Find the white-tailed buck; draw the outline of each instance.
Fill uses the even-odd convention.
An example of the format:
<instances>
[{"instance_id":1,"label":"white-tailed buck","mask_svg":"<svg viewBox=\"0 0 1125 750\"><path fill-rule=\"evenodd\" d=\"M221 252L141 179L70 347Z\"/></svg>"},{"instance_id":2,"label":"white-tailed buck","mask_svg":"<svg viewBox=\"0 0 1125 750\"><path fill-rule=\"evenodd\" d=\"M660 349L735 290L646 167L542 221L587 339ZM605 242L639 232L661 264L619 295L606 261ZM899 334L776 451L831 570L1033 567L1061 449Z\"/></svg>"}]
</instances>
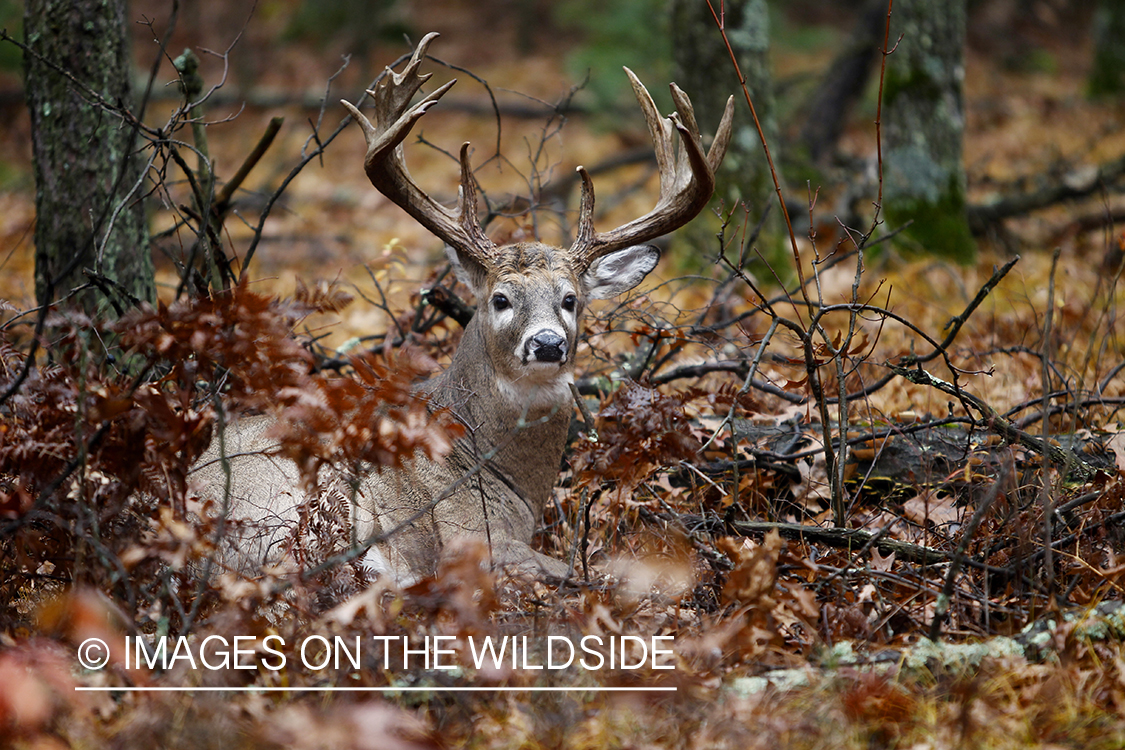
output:
<instances>
[{"instance_id":1,"label":"white-tailed buck","mask_svg":"<svg viewBox=\"0 0 1125 750\"><path fill-rule=\"evenodd\" d=\"M661 118L643 84L626 69L648 124L660 173L660 200L651 212L614 230L599 233L594 227L594 193L589 174L580 166L582 189L577 238L568 250L532 241L496 246L478 223L475 188L466 143L460 149L461 176L458 207L450 210L419 189L405 166L402 143L414 125L453 85L454 80L410 104L429 74L418 73L434 34L423 38L402 73L389 71L373 92L374 124L349 102L342 102L363 130L367 145L364 168L373 186L445 243L456 274L473 292L479 305L447 370L420 386L434 405L449 408L467 431L443 462L415 456L405 469L367 472L355 482L355 537L362 542L391 534L367 551L365 564L404 582L433 572L444 545L458 535L473 535L487 540L496 563L560 575L567 567L528 547L556 481L571 416L574 358L580 318L588 301L613 297L637 286L658 262L659 250L641 244L684 225L704 208L714 191L714 176L730 141L733 100L729 100L713 143L705 154L690 100L675 84L670 85L678 114ZM278 457L269 433L271 420L261 417L242 420L227 430L225 449L231 457L231 515L275 526L277 531L234 543L238 554L227 562L248 571L278 557L303 495L295 466ZM216 489L225 486L214 444L196 474ZM345 486L352 477L321 471L323 488Z\"/></svg>"}]
</instances>

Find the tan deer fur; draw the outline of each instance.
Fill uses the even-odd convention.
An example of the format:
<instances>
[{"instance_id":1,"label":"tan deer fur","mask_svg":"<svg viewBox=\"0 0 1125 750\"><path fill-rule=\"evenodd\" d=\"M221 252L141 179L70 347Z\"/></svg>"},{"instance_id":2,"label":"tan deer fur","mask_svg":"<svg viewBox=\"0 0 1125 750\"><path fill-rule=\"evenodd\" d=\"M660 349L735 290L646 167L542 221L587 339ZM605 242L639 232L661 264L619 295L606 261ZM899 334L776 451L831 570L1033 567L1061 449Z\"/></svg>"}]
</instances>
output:
<instances>
[{"instance_id":1,"label":"tan deer fur","mask_svg":"<svg viewBox=\"0 0 1125 750\"><path fill-rule=\"evenodd\" d=\"M363 129L369 147L364 166L373 185L443 240L458 277L473 291L479 305L447 370L420 386L435 405L449 408L467 431L442 462L415 456L405 470L369 472L357 478L332 470L321 471L321 490L354 499L354 538L361 543L377 540L364 559L370 568L405 583L433 572L444 547L459 535L486 538L496 563L562 577L568 566L533 551L529 545L557 478L572 410L571 396L579 321L588 301L613 297L633 288L656 266L660 252L642 243L686 223L702 209L713 192L714 175L730 139L731 101L709 153L704 154L689 100L672 84L678 114L660 118L643 86L629 73L653 137L662 180L659 205L647 215L611 232L599 233L593 229L593 189L585 170L578 239L569 250L531 241L496 247L477 223L475 190L465 146L461 149L462 174L459 207L454 211L435 202L415 185L403 162L402 143L411 127L452 84L447 84L410 107L411 99L428 76L416 74L433 34L425 36L402 74L388 72L373 96L377 121L374 125L352 105L344 103ZM304 496L293 464L277 457L268 417L243 419L226 430L223 448L230 460L230 517L253 519L263 532L235 535L224 562L247 573L280 557ZM219 498L227 480L217 439L192 477ZM679 132L680 148L676 154L673 132Z\"/></svg>"}]
</instances>

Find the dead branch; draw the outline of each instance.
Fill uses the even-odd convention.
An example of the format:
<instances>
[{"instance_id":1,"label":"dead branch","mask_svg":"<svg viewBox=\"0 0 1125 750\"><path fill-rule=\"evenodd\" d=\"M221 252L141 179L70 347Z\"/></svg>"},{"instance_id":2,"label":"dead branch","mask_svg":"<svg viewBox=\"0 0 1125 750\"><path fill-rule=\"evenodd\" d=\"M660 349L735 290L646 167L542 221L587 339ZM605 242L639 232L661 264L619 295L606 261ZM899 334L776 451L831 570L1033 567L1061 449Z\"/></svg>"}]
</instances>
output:
<instances>
[{"instance_id":1,"label":"dead branch","mask_svg":"<svg viewBox=\"0 0 1125 750\"><path fill-rule=\"evenodd\" d=\"M223 187L216 196L213 210L220 216L226 212L229 207L234 194L239 188L273 142L285 119L278 116L271 119L266 129L253 149L245 159L232 178Z\"/></svg>"},{"instance_id":2,"label":"dead branch","mask_svg":"<svg viewBox=\"0 0 1125 750\"><path fill-rule=\"evenodd\" d=\"M894 553L899 559L926 565L948 562L954 558L952 553L881 536L877 533L861 529L847 529L836 527L820 527L794 523L752 522L735 521L730 523L731 528L741 534L761 534L776 530L782 536L789 539L825 544L834 547L848 549L870 545L884 554ZM985 567L983 563L970 559L974 567Z\"/></svg>"},{"instance_id":3,"label":"dead branch","mask_svg":"<svg viewBox=\"0 0 1125 750\"><path fill-rule=\"evenodd\" d=\"M921 368L906 368L891 364L887 366L896 374L912 383L932 387L956 398L978 411L983 419L984 427L1011 442L1019 444L1050 460L1056 466L1076 472L1082 480L1091 478L1097 470L1072 451L1021 430L1001 415L986 402L965 390L933 376Z\"/></svg>"},{"instance_id":4,"label":"dead branch","mask_svg":"<svg viewBox=\"0 0 1125 750\"><path fill-rule=\"evenodd\" d=\"M426 290L423 294L423 301L453 319L464 328L475 314L475 308L467 304L458 296L445 287L438 285Z\"/></svg>"},{"instance_id":5,"label":"dead branch","mask_svg":"<svg viewBox=\"0 0 1125 750\"><path fill-rule=\"evenodd\" d=\"M983 233L991 226L1005 219L1023 215L1069 200L1081 199L1092 195L1103 187L1114 183L1125 175L1125 156L1101 165L1091 172L1075 170L1060 179L1045 180L1037 189L1002 197L988 203L968 206L966 211L970 228L975 233Z\"/></svg>"}]
</instances>

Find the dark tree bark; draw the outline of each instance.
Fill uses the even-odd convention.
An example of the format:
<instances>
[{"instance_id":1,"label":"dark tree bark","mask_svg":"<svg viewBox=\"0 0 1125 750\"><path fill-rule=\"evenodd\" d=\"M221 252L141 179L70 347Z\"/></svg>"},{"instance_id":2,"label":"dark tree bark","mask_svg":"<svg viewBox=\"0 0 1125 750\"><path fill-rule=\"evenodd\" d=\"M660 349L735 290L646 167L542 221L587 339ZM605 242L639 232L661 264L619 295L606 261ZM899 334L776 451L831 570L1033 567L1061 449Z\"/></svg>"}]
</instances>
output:
<instances>
[{"instance_id":1,"label":"dark tree bark","mask_svg":"<svg viewBox=\"0 0 1125 750\"><path fill-rule=\"evenodd\" d=\"M812 163L823 166L831 160L854 103L860 99L878 60L884 37L887 0L864 0L850 37L844 50L833 59L807 106L808 114L798 137L798 143Z\"/></svg>"},{"instance_id":2,"label":"dark tree bark","mask_svg":"<svg viewBox=\"0 0 1125 750\"><path fill-rule=\"evenodd\" d=\"M1125 92L1125 0L1100 0L1094 21L1094 40L1095 44L1093 64L1088 83L1091 96L1119 96Z\"/></svg>"},{"instance_id":3,"label":"dark tree bark","mask_svg":"<svg viewBox=\"0 0 1125 750\"><path fill-rule=\"evenodd\" d=\"M965 213L965 179L961 153L964 125L963 91L966 0L901 0L893 5L891 43L901 34L901 41L889 58L884 85L884 214L892 228L912 222L905 233L927 252L968 263L975 255L975 247Z\"/></svg>"},{"instance_id":4,"label":"dark tree bark","mask_svg":"<svg viewBox=\"0 0 1125 750\"><path fill-rule=\"evenodd\" d=\"M707 3L700 0L674 0L672 8L672 37L675 65L675 80L691 97L698 120L706 128L712 128L719 122L728 97L733 95L742 100L740 82ZM727 34L736 55L764 132L776 160L780 144L775 121L772 81L768 64L769 36L768 6L765 0L726 0L725 5ZM758 213L775 197L773 182L755 125L744 104L740 102L736 111L732 141L717 178L716 194L729 206L745 200Z\"/></svg>"},{"instance_id":5,"label":"dark tree bark","mask_svg":"<svg viewBox=\"0 0 1125 750\"><path fill-rule=\"evenodd\" d=\"M31 118L36 184L36 293L39 304L48 304L97 278L101 286L89 286L67 303L93 315L110 312L107 302L119 310L137 300L153 301L155 286L140 184L141 173L135 150L141 142L119 115L98 103L92 91L112 106L129 107L131 98L131 65L127 33L125 0L26 0L25 35L31 54L25 54L26 96ZM52 64L72 75L77 84L52 68Z\"/></svg>"}]
</instances>

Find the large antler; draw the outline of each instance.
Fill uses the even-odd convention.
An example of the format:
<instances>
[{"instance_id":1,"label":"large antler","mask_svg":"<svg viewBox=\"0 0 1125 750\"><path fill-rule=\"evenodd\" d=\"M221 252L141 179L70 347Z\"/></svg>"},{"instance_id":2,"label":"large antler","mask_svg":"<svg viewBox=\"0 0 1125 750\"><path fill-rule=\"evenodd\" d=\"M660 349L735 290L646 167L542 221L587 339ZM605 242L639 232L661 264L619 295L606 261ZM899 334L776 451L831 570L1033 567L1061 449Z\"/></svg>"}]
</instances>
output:
<instances>
[{"instance_id":1,"label":"large antler","mask_svg":"<svg viewBox=\"0 0 1125 750\"><path fill-rule=\"evenodd\" d=\"M439 34L430 32L420 42L402 73L398 74L388 69L383 81L367 92L374 102L376 124L372 124L356 107L346 101L341 101L362 128L367 144L364 166L369 179L376 189L407 212L438 238L484 265L496 248L479 224L476 211L476 191L469 163L467 141L460 149L461 179L458 208L452 210L436 202L416 184L406 168L402 143L414 125L457 81L451 81L426 96L411 108L410 102L421 86L432 74L418 75L418 69L429 45Z\"/></svg>"},{"instance_id":2,"label":"large antler","mask_svg":"<svg viewBox=\"0 0 1125 750\"><path fill-rule=\"evenodd\" d=\"M660 116L648 91L631 70L625 68L648 125L655 151L660 177L660 197L655 208L647 214L616 229L603 233L596 232L593 225L594 193L591 179L584 167L577 168L583 180L578 234L570 252L580 273L601 257L615 250L641 243L667 233L687 223L703 209L714 192L716 172L724 157L731 138L734 100L729 98L714 140L708 153L704 155L699 131L690 99L675 83L670 86L678 114L665 118ZM679 131L681 147L676 155L673 130Z\"/></svg>"}]
</instances>

